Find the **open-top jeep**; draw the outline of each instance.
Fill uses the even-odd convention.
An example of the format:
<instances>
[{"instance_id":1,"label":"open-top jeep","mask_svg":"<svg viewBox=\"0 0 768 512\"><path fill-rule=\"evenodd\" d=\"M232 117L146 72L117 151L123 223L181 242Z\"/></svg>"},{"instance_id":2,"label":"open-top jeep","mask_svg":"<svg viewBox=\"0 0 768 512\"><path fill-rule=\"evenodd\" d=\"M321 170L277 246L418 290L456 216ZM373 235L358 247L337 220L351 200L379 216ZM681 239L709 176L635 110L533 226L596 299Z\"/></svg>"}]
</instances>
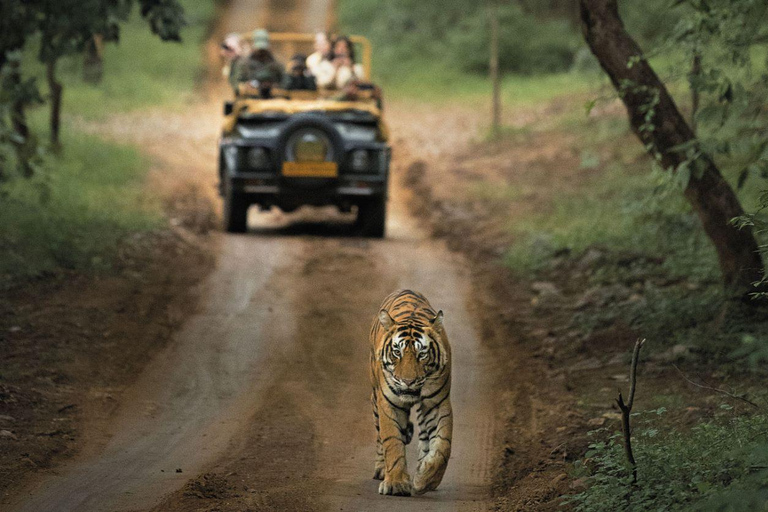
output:
<instances>
[{"instance_id":1,"label":"open-top jeep","mask_svg":"<svg viewBox=\"0 0 768 512\"><path fill-rule=\"evenodd\" d=\"M238 93L234 101L225 103L225 114L219 159L220 193L224 199L224 228L230 232L246 231L247 210L254 204L265 210L275 206L288 213L303 205L321 206L334 205L344 212L357 211L356 229L362 236L383 237L385 232L386 203L390 152L379 98L358 93L352 101L336 98L331 91L285 91L273 88L269 98L260 97L258 91ZM314 36L305 34L271 33L272 42L285 43L290 47L310 43ZM363 48L363 66L367 78L370 72L370 45L364 37L352 37L353 42Z\"/></svg>"}]
</instances>

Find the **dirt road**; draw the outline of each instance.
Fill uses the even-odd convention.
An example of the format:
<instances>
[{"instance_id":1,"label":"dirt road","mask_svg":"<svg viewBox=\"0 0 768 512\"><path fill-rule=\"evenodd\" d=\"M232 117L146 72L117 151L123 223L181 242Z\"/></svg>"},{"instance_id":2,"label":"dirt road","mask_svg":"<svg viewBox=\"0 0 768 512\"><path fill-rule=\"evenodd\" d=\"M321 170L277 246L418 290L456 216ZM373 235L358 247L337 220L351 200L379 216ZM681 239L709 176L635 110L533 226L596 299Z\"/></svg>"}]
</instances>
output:
<instances>
[{"instance_id":1,"label":"dirt road","mask_svg":"<svg viewBox=\"0 0 768 512\"><path fill-rule=\"evenodd\" d=\"M88 446L78 458L35 485L10 509L21 511L65 511L196 510L200 499L216 499L221 510L410 510L486 510L497 420L492 391L496 366L483 344L471 308L471 290L466 263L429 237L407 213L407 192L399 187L397 174L390 194L387 240L369 241L350 237L346 218L328 211L304 210L291 214L251 212L249 233L242 236L222 236L217 268L201 286L202 308L187 321L170 346L152 361L125 397L115 420L94 430ZM456 420L452 458L440 491L412 499L378 496L373 474L374 432L369 400L367 331L380 302L390 292L404 286L421 291L446 314L446 325L454 350L453 401ZM164 127L185 127L168 135L179 150L196 162L187 181L211 188L214 180L219 97L212 102L163 122ZM257 23L275 29L314 30L328 23L328 2L266 2L235 0L222 23L223 31L251 29ZM169 155L167 138L160 149L147 145L147 152L181 170L185 159ZM135 140L146 139L146 121L114 125L136 127Z\"/></svg>"}]
</instances>

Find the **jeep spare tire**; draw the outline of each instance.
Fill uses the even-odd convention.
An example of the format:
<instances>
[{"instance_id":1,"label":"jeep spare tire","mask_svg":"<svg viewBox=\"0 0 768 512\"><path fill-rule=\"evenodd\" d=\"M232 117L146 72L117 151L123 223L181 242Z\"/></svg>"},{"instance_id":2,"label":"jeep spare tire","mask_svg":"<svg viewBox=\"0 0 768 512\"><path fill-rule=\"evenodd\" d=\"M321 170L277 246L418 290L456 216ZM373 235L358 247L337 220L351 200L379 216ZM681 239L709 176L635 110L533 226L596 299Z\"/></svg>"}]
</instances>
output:
<instances>
[{"instance_id":1,"label":"jeep spare tire","mask_svg":"<svg viewBox=\"0 0 768 512\"><path fill-rule=\"evenodd\" d=\"M338 180L338 166L336 176L284 176L283 171L284 162L333 162L339 165L344 161L344 142L342 137L331 121L324 117L314 114L299 114L290 119L283 129L278 139L276 146L277 159L279 163L281 175L280 179L283 184L293 187L304 189L317 189L335 184Z\"/></svg>"}]
</instances>

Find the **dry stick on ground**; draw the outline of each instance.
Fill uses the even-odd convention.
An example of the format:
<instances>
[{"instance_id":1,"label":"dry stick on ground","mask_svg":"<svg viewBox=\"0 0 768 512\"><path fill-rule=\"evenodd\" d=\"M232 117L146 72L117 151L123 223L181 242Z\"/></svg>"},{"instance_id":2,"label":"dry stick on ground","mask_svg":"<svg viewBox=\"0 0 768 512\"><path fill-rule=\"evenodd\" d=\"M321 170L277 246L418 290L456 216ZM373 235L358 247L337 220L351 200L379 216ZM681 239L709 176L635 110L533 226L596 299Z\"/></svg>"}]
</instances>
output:
<instances>
[{"instance_id":1,"label":"dry stick on ground","mask_svg":"<svg viewBox=\"0 0 768 512\"><path fill-rule=\"evenodd\" d=\"M677 365L673 364L673 366L687 382L699 388L713 391L727 396L736 399L740 400L756 408L760 408L757 404L747 399L742 396L739 396L725 390L702 384L697 383L692 380L685 375L680 369Z\"/></svg>"},{"instance_id":2,"label":"dry stick on ground","mask_svg":"<svg viewBox=\"0 0 768 512\"><path fill-rule=\"evenodd\" d=\"M626 456L632 468L633 480L633 484L637 482L637 475L636 462L633 455L631 441L630 415L633 404L636 386L636 371L639 358L639 352L646 340L644 339L640 340L638 339L635 344L631 363L630 374L630 388L628 402L625 403L620 389L616 403L621 411L622 419L622 429L624 440L624 448Z\"/></svg>"}]
</instances>

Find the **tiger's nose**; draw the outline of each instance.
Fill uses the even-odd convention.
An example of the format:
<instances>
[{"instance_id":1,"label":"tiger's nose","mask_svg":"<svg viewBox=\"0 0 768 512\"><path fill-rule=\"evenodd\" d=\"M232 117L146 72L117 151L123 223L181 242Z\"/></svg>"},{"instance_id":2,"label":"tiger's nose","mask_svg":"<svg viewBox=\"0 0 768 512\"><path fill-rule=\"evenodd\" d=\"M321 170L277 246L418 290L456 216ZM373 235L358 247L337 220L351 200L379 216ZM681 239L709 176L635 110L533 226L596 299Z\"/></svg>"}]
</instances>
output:
<instances>
[{"instance_id":1,"label":"tiger's nose","mask_svg":"<svg viewBox=\"0 0 768 512\"><path fill-rule=\"evenodd\" d=\"M409 378L404 378L400 380L407 386L410 386L414 384L417 380L417 378L407 379Z\"/></svg>"}]
</instances>

